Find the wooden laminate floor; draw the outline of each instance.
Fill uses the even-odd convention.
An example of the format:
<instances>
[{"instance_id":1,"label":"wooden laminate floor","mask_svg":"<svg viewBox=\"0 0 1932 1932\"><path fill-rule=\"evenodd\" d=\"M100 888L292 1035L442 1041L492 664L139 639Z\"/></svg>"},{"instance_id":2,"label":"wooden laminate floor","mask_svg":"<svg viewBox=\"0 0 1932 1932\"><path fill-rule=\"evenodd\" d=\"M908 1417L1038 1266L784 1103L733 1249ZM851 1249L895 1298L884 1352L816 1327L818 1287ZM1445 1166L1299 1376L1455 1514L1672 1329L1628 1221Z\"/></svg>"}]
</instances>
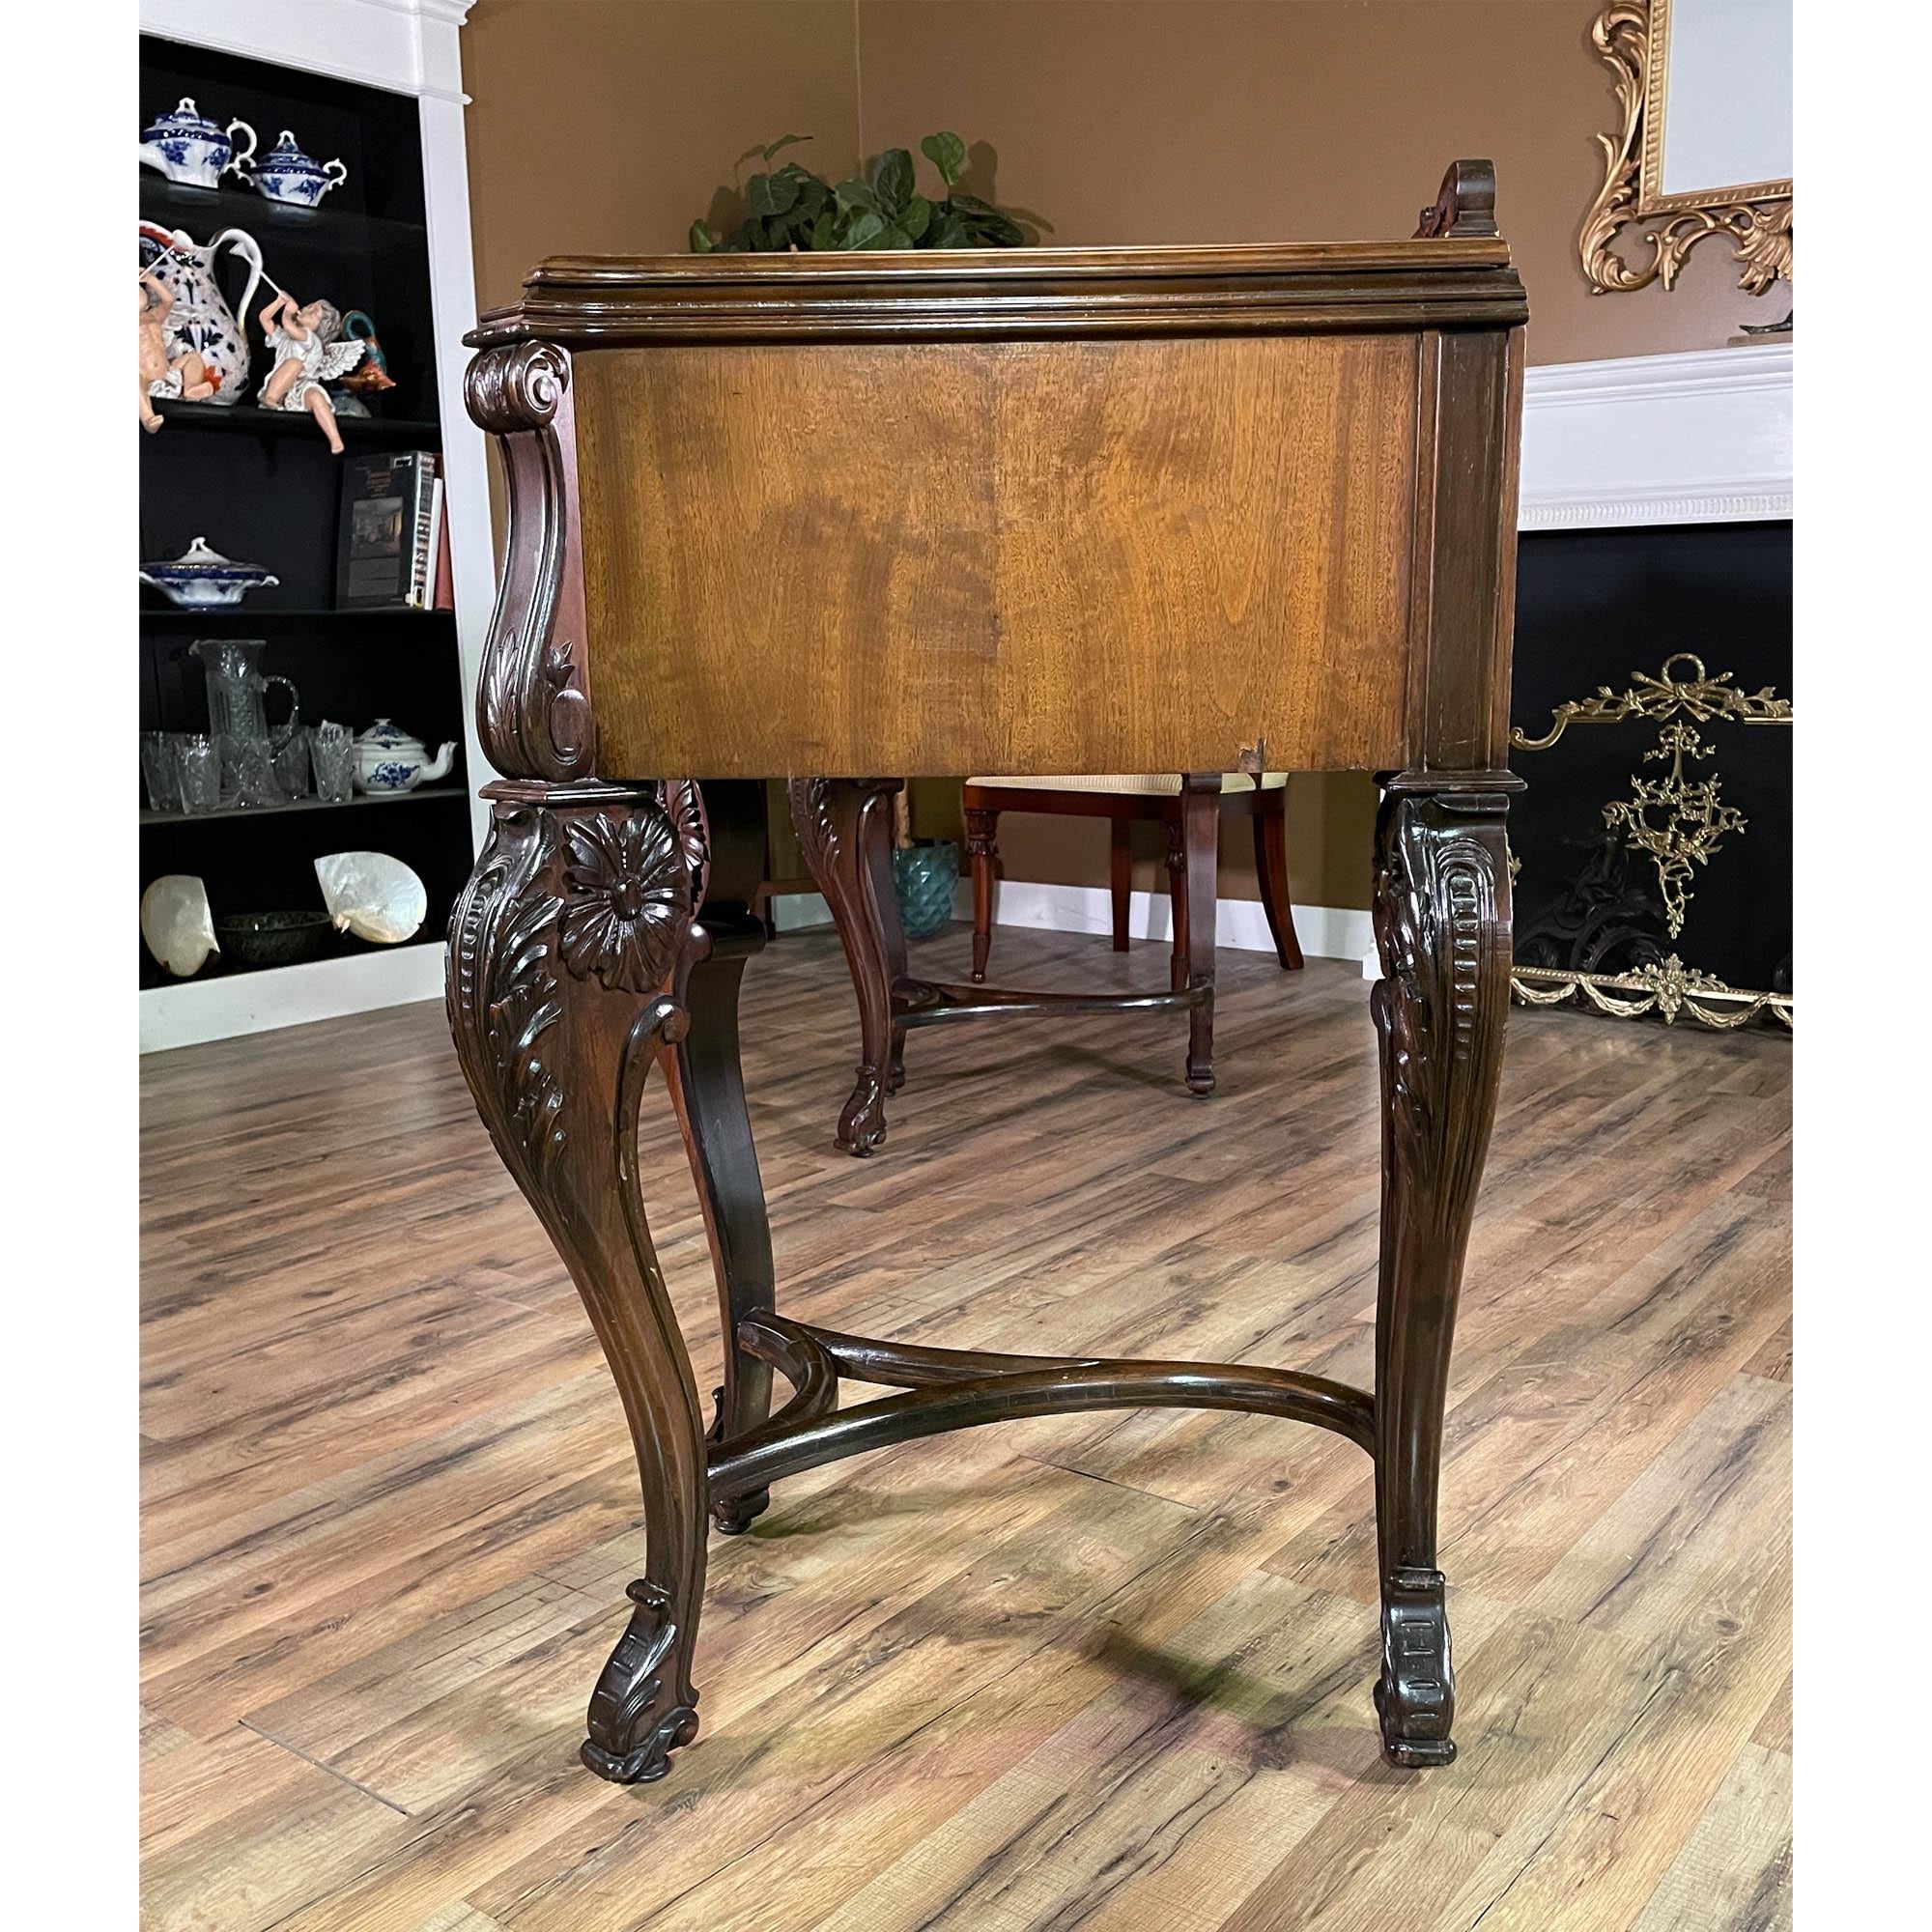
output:
<instances>
[{"instance_id":1,"label":"wooden laminate floor","mask_svg":"<svg viewBox=\"0 0 1932 1932\"><path fill-rule=\"evenodd\" d=\"M792 1479L749 1537L714 1540L698 1666L703 1734L661 1784L615 1789L577 1766L582 1709L639 1566L636 1482L619 1407L572 1289L472 1115L434 1005L153 1057L144 1064L144 1923L232 1932L1273 1932L1280 1928L1733 1932L1789 1923L1789 1041L1520 1010L1464 1296L1442 1487L1460 1694L1458 1764L1419 1776L1380 1765L1369 1697L1378 1653L1370 1463L1342 1439L1267 1418L1163 1413L1027 1421L903 1447ZM750 974L747 1068L786 1309L834 1327L1006 1350L1238 1357L1370 1379L1377 1229L1377 1079L1363 981L1332 961L1287 979L1260 955L1224 953L1218 1095L1188 1098L1174 1017L991 1024L917 1035L886 1154L856 1163L829 1146L855 1050L850 992L833 939L784 939ZM646 1187L704 1390L719 1358L701 1231L668 1109L646 1100ZM1165 951L1001 931L997 978L1165 982ZM965 934L952 931L915 968L963 977Z\"/></svg>"}]
</instances>

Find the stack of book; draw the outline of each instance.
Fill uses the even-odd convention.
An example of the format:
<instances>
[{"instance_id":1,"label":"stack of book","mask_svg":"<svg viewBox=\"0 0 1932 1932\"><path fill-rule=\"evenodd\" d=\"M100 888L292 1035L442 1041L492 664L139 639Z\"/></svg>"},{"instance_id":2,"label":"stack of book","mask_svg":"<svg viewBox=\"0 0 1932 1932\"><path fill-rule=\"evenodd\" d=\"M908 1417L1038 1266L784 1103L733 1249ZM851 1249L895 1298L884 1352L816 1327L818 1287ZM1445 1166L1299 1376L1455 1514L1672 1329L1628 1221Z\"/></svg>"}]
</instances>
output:
<instances>
[{"instance_id":1,"label":"stack of book","mask_svg":"<svg viewBox=\"0 0 1932 1932\"><path fill-rule=\"evenodd\" d=\"M453 606L440 459L435 452L408 451L350 458L344 468L335 600L340 609L450 610Z\"/></svg>"}]
</instances>

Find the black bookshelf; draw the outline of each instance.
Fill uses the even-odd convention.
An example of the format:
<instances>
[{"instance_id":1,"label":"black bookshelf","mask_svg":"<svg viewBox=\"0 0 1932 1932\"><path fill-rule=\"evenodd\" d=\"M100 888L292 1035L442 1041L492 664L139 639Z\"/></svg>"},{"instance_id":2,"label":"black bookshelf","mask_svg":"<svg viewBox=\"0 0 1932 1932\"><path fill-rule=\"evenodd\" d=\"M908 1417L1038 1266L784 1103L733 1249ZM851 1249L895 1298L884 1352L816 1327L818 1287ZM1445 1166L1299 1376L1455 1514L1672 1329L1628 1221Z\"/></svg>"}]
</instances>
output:
<instances>
[{"instance_id":1,"label":"black bookshelf","mask_svg":"<svg viewBox=\"0 0 1932 1932\"><path fill-rule=\"evenodd\" d=\"M219 190L185 186L139 167L139 217L204 242L222 228L242 228L256 239L269 275L302 302L319 297L372 317L395 388L369 401L371 415L339 419L348 456L335 458L311 417L259 408L255 394L269 368L257 313L272 293L263 286L241 310L246 265L225 256L216 270L225 297L245 329L253 359L242 399L228 405L161 401L159 430L140 436L140 560L177 556L194 536L274 573L281 582L224 611L185 611L143 585L138 598L141 729L206 730L206 681L188 647L201 637L262 638L261 668L298 686L304 724L329 719L360 731L386 716L435 747L464 737L457 628L452 611L338 610L334 597L342 475L357 450L441 449L420 137L415 100L382 90L144 35L141 45L141 126L186 95L224 124L238 116L254 127L264 152L287 127L310 155L343 159L349 178L314 211L283 209L229 176ZM188 815L149 810L135 766L142 888L170 871L201 876L215 917L286 908L322 909L312 861L336 850L379 849L405 861L425 880L430 910L414 945L439 943L471 861L468 779L460 753L452 773L403 797L326 805L312 797L272 808ZM140 948L141 986L180 985ZM342 936L329 942L327 958L382 950ZM245 970L215 957L196 979ZM271 721L284 715L279 691L269 698Z\"/></svg>"}]
</instances>

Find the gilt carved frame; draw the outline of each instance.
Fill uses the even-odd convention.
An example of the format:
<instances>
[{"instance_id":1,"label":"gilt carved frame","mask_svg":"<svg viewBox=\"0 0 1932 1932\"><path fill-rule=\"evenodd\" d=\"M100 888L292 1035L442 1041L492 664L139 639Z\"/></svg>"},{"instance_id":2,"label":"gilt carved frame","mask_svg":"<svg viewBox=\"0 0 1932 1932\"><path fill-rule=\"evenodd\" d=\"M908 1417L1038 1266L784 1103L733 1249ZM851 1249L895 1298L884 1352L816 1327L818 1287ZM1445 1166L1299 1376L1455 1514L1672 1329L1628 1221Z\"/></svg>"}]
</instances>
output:
<instances>
[{"instance_id":1,"label":"gilt carved frame","mask_svg":"<svg viewBox=\"0 0 1932 1932\"><path fill-rule=\"evenodd\" d=\"M1620 117L1619 131L1597 135L1605 162L1605 178L1582 223L1578 244L1582 268L1596 294L1637 290L1659 281L1670 290L1694 246L1716 234L1731 238L1742 289L1762 296L1778 281L1793 282L1792 181L1771 180L1665 194L1661 186L1671 0L1609 0L1593 23L1590 42L1611 71ZM1650 260L1632 266L1614 245L1626 230L1650 244Z\"/></svg>"}]
</instances>

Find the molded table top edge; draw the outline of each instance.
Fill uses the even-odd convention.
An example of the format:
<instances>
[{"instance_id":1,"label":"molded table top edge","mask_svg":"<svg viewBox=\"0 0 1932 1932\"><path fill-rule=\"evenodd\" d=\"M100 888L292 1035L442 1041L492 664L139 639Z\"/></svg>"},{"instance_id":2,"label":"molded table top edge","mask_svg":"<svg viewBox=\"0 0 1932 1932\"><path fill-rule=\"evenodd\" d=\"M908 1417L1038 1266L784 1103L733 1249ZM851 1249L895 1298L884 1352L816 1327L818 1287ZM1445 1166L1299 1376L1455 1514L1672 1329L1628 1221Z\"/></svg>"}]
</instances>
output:
<instances>
[{"instance_id":1,"label":"molded table top edge","mask_svg":"<svg viewBox=\"0 0 1932 1932\"><path fill-rule=\"evenodd\" d=\"M810 337L1260 331L1354 327L1510 327L1527 320L1527 303L1504 241L1434 238L1403 242L1114 248L554 257L531 271L519 303L488 311L466 341L478 348L529 339L606 343L795 335Z\"/></svg>"}]
</instances>

